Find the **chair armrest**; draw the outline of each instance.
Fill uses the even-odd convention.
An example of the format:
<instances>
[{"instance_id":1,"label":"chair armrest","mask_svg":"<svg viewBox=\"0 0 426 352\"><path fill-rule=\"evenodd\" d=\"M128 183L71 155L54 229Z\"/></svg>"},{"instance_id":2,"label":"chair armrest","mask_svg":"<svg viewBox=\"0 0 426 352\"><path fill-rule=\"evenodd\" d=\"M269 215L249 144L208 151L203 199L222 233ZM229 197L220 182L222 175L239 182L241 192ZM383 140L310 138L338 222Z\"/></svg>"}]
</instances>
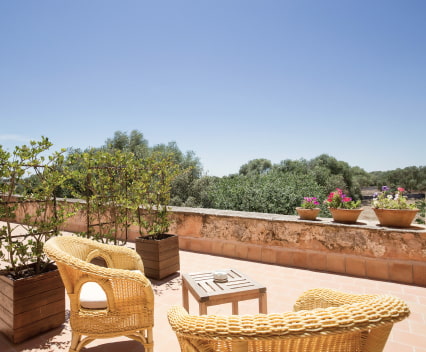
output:
<instances>
[{"instance_id":1,"label":"chair armrest","mask_svg":"<svg viewBox=\"0 0 426 352\"><path fill-rule=\"evenodd\" d=\"M144 272L144 268L142 260L139 254L133 249L126 247L118 246L114 246L114 250L110 252L111 258L114 264L114 268L118 269L135 270L139 270Z\"/></svg>"},{"instance_id":2,"label":"chair armrest","mask_svg":"<svg viewBox=\"0 0 426 352\"><path fill-rule=\"evenodd\" d=\"M338 307L345 304L350 304L354 303L361 302L372 299L376 295L364 295L343 293L341 292L329 289L312 289L303 293L297 300L294 305L294 311L305 310L309 310L319 308Z\"/></svg>"},{"instance_id":3,"label":"chair armrest","mask_svg":"<svg viewBox=\"0 0 426 352\"><path fill-rule=\"evenodd\" d=\"M207 338L213 336L219 339L235 339L239 338L252 339L263 337L286 339L297 336L334 334L342 331L361 330L367 330L378 325L391 324L401 320L409 315L408 306L401 300L395 297L374 295L362 302L347 304L337 307L320 308L312 310L304 310L279 314L263 314L243 316L234 315L230 316L222 316L210 315L194 316L190 315L181 307L172 307L168 313L169 323L178 334L189 336L194 335Z\"/></svg>"}]
</instances>

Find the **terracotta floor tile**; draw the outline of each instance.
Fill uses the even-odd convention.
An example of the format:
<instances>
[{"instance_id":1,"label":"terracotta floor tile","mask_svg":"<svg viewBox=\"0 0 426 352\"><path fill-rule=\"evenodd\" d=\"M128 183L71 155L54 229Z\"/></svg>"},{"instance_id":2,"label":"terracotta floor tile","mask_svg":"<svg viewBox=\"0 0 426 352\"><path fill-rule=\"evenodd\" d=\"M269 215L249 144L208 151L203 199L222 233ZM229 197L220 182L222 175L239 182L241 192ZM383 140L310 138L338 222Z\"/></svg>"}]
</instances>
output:
<instances>
[{"instance_id":1,"label":"terracotta floor tile","mask_svg":"<svg viewBox=\"0 0 426 352\"><path fill-rule=\"evenodd\" d=\"M247 261L185 251L181 251L181 272L189 272L233 268L242 271L256 281L263 284L267 287L268 312L283 312L292 310L297 297L305 291L312 288L324 287L352 293L367 293L390 294L406 299L410 307L412 314L409 319L395 325L384 351L385 352L425 352L426 338L426 288L345 276L259 263L254 261ZM179 274L161 281L152 281L155 294L155 321L154 334L155 352L172 352L179 351L178 342L167 321L167 312L172 305L181 305L181 279ZM68 351L70 338L69 322L61 327L18 345L13 345L0 334L0 352L35 352ZM121 338L106 340L97 340L87 346L86 352L119 352L123 351L142 352L143 347L136 342ZM240 314L254 314L258 312L258 300L250 300L239 303ZM208 307L209 314L231 314L231 304L223 304L216 306ZM198 315L198 303L190 296L190 312ZM69 303L67 299L67 308Z\"/></svg>"},{"instance_id":2,"label":"terracotta floor tile","mask_svg":"<svg viewBox=\"0 0 426 352\"><path fill-rule=\"evenodd\" d=\"M399 343L408 345L414 347L424 348L426 341L426 339L424 335L420 335L403 331L397 330L396 330L394 334L394 337L395 341L399 342Z\"/></svg>"}]
</instances>

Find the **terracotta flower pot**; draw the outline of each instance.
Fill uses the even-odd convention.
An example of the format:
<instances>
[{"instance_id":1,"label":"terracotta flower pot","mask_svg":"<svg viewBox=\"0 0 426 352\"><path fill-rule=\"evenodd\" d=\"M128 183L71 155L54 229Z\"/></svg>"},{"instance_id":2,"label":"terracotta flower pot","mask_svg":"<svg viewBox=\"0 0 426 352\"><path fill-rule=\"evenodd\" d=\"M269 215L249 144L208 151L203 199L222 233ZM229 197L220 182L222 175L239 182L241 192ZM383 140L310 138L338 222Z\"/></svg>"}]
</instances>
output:
<instances>
[{"instance_id":1,"label":"terracotta flower pot","mask_svg":"<svg viewBox=\"0 0 426 352\"><path fill-rule=\"evenodd\" d=\"M307 208L297 207L296 210L301 220L316 220L316 218L318 215L320 211L320 208L306 209Z\"/></svg>"},{"instance_id":2,"label":"terracotta flower pot","mask_svg":"<svg viewBox=\"0 0 426 352\"><path fill-rule=\"evenodd\" d=\"M330 211L332 215L334 221L340 223L344 223L348 224L352 223L356 223L359 216L363 210L362 208L356 209L351 209L333 208L329 208Z\"/></svg>"},{"instance_id":3,"label":"terracotta flower pot","mask_svg":"<svg viewBox=\"0 0 426 352\"><path fill-rule=\"evenodd\" d=\"M397 227L401 228L406 227L410 227L412 222L416 215L419 210L417 209L389 209L373 208L374 211L378 219L381 226Z\"/></svg>"}]
</instances>

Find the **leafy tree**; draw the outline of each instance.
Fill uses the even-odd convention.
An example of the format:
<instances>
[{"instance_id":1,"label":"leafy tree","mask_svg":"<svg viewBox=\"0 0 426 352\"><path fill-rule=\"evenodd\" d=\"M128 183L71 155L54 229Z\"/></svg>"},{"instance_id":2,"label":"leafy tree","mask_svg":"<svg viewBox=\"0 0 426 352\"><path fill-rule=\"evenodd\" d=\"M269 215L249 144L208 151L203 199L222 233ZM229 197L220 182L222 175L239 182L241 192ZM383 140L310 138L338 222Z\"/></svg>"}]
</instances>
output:
<instances>
[{"instance_id":1,"label":"leafy tree","mask_svg":"<svg viewBox=\"0 0 426 352\"><path fill-rule=\"evenodd\" d=\"M370 173L372 180L372 184L376 186L379 190L383 185L385 185L391 188L401 187L405 188L409 192L417 191L424 192L426 191L426 166L422 166L418 167L414 166L410 166L403 169L399 168L394 170L384 171L376 171Z\"/></svg>"},{"instance_id":2,"label":"leafy tree","mask_svg":"<svg viewBox=\"0 0 426 352\"><path fill-rule=\"evenodd\" d=\"M125 132L120 131L116 131L113 138L109 138L107 139L103 148L106 149L117 149L123 151L129 151L133 153L137 159L145 156L149 154L149 150L148 141L144 138L142 133L136 130L132 130L128 136Z\"/></svg>"},{"instance_id":3,"label":"leafy tree","mask_svg":"<svg viewBox=\"0 0 426 352\"><path fill-rule=\"evenodd\" d=\"M267 173L272 167L272 164L270 160L264 159L254 159L240 167L239 172L240 175L261 174Z\"/></svg>"},{"instance_id":4,"label":"leafy tree","mask_svg":"<svg viewBox=\"0 0 426 352\"><path fill-rule=\"evenodd\" d=\"M193 183L200 178L202 173L202 167L199 159L192 150L185 153L181 151L175 142L170 142L167 144L159 144L149 148L148 141L143 138L143 133L133 130L128 136L125 132L117 131L112 139L107 139L103 148L110 150L118 149L132 152L137 160L142 160L150 155L165 156L172 155L173 162L178 165L181 172L172 180L170 205L187 206L202 206L197 202L198 196L193 194Z\"/></svg>"},{"instance_id":5,"label":"leafy tree","mask_svg":"<svg viewBox=\"0 0 426 352\"><path fill-rule=\"evenodd\" d=\"M171 195L171 205L182 206L198 206L202 205L196 201L198 197L194 193L194 183L201 177L202 171L202 167L199 158L195 156L195 153L191 151L184 153L180 150L175 142L171 142L167 144L160 144L153 147L152 152L160 153L158 155L172 155L174 162L178 165L181 172L179 174L172 182Z\"/></svg>"}]
</instances>

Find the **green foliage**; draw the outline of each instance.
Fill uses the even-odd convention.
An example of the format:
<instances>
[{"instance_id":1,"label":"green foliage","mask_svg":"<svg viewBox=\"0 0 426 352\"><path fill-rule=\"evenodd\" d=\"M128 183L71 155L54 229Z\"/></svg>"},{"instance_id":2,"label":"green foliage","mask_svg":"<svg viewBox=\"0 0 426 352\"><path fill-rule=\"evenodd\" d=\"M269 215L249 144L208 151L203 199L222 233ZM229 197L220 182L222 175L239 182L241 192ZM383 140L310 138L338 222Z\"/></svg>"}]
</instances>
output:
<instances>
[{"instance_id":1,"label":"green foliage","mask_svg":"<svg viewBox=\"0 0 426 352\"><path fill-rule=\"evenodd\" d=\"M425 224L426 222L426 202L424 199L416 202L416 206L419 210L418 216L416 220L417 223L421 224Z\"/></svg>"},{"instance_id":2,"label":"green foliage","mask_svg":"<svg viewBox=\"0 0 426 352\"><path fill-rule=\"evenodd\" d=\"M70 191L74 198L81 198L85 200L85 205L84 209L87 221L87 231L82 233L81 236L89 237L102 242L112 242L117 245L121 239L127 240L128 227L137 223L141 235L156 235L167 232L170 225L169 209L171 189L173 180L183 172L175 160L175 154L164 151L153 151L143 157L137 158L134 153L127 149L93 149L82 153L75 153L69 156L68 161L70 166L73 170Z\"/></svg>"},{"instance_id":3,"label":"green foliage","mask_svg":"<svg viewBox=\"0 0 426 352\"><path fill-rule=\"evenodd\" d=\"M117 150L132 152L135 159L143 165L144 159L151 156L152 154L161 155L167 158L172 154L172 159L181 172L172 180L171 187L171 196L170 205L183 206L201 206L198 200L200 198L194 189L195 183L201 177L202 171L202 167L199 159L195 156L194 152L190 151L184 153L180 150L175 142L171 142L167 144L159 144L149 148L148 141L144 139L143 135L140 131L132 130L128 136L125 132L116 131L112 139L107 139L105 145L101 148L110 151Z\"/></svg>"},{"instance_id":4,"label":"green foliage","mask_svg":"<svg viewBox=\"0 0 426 352\"><path fill-rule=\"evenodd\" d=\"M254 159L245 164L240 167L239 172L240 175L258 175L266 173L272 168L272 164L270 160L264 159Z\"/></svg>"},{"instance_id":5,"label":"green foliage","mask_svg":"<svg viewBox=\"0 0 426 352\"><path fill-rule=\"evenodd\" d=\"M164 155L166 157L171 155L174 162L178 167L180 171L176 177L173 180L171 184L171 198L170 205L183 206L199 206L202 204L197 201L198 196L194 191L194 187L197 180L200 179L202 172L201 164L199 160L192 151L187 152L185 153L181 152L176 143L172 142L166 145L164 144L155 145L151 150L152 153L156 153L160 155Z\"/></svg>"},{"instance_id":6,"label":"green foliage","mask_svg":"<svg viewBox=\"0 0 426 352\"><path fill-rule=\"evenodd\" d=\"M300 205L300 200L307 194L320 198L324 198L325 190L315 182L314 178L310 175L300 175L293 173L284 174L277 172L271 172L267 174L250 176L238 175L215 179L209 189L209 197L213 208L269 213L294 214L296 207Z\"/></svg>"},{"instance_id":7,"label":"green foliage","mask_svg":"<svg viewBox=\"0 0 426 352\"><path fill-rule=\"evenodd\" d=\"M135 177L131 185L132 201L133 205L140 205L141 209L138 213L137 222L141 236L147 235L155 237L159 235L167 232L170 225L170 221L168 205L170 204L172 182L181 172L179 166L175 163L173 154L165 155L161 153L153 153L150 157L145 159L142 168L135 169Z\"/></svg>"},{"instance_id":8,"label":"green foliage","mask_svg":"<svg viewBox=\"0 0 426 352\"><path fill-rule=\"evenodd\" d=\"M113 139L107 139L103 148L101 149L112 150L117 150L131 152L138 158L142 158L148 155L149 153L148 141L144 138L142 133L136 130L132 130L128 136L126 133L119 131L115 131Z\"/></svg>"},{"instance_id":9,"label":"green foliage","mask_svg":"<svg viewBox=\"0 0 426 352\"><path fill-rule=\"evenodd\" d=\"M373 208L388 209L416 209L416 205L408 202L407 196L404 196L405 189L400 187L393 193L388 186L382 186L382 192L375 194L372 203Z\"/></svg>"},{"instance_id":10,"label":"green foliage","mask_svg":"<svg viewBox=\"0 0 426 352\"><path fill-rule=\"evenodd\" d=\"M29 145L17 146L11 154L0 148L0 192L1 196L0 207L0 217L5 223L0 229L0 259L5 262L5 270L15 278L38 274L47 270L50 262L43 252L43 245L46 240L58 233L58 228L73 211L65 203L57 204L55 194L56 190L65 182L67 175L63 167L63 151L54 153L46 158L44 155L52 145L47 138L43 137L41 141L31 141ZM16 211L22 212L23 224L16 224Z\"/></svg>"},{"instance_id":11,"label":"green foliage","mask_svg":"<svg viewBox=\"0 0 426 352\"><path fill-rule=\"evenodd\" d=\"M403 187L409 192L415 191L424 192L426 191L426 166L411 166L403 169L398 168L398 169L387 171L377 171L370 173L372 180L371 184L377 186L378 189L380 189L381 185L387 185L394 190L397 187Z\"/></svg>"},{"instance_id":12,"label":"green foliage","mask_svg":"<svg viewBox=\"0 0 426 352\"><path fill-rule=\"evenodd\" d=\"M320 206L320 202L319 202L317 197L304 197L300 207L304 209L314 209L319 207Z\"/></svg>"},{"instance_id":13,"label":"green foliage","mask_svg":"<svg viewBox=\"0 0 426 352\"><path fill-rule=\"evenodd\" d=\"M133 153L117 149L112 151L97 149L92 149L83 153L76 153L69 156L68 160L69 166L72 171L72 180L70 191L73 197L86 200L84 206L79 209L84 210L86 215L87 231L80 235L104 242L120 243L118 239L124 237L125 242L127 238L127 231L132 222L132 209L129 199L131 178L134 167L134 160Z\"/></svg>"},{"instance_id":14,"label":"green foliage","mask_svg":"<svg viewBox=\"0 0 426 352\"><path fill-rule=\"evenodd\" d=\"M338 188L333 192L330 192L325 202L329 208L353 209L355 209L360 208L361 204L360 200L356 201L344 194L342 190Z\"/></svg>"}]
</instances>

